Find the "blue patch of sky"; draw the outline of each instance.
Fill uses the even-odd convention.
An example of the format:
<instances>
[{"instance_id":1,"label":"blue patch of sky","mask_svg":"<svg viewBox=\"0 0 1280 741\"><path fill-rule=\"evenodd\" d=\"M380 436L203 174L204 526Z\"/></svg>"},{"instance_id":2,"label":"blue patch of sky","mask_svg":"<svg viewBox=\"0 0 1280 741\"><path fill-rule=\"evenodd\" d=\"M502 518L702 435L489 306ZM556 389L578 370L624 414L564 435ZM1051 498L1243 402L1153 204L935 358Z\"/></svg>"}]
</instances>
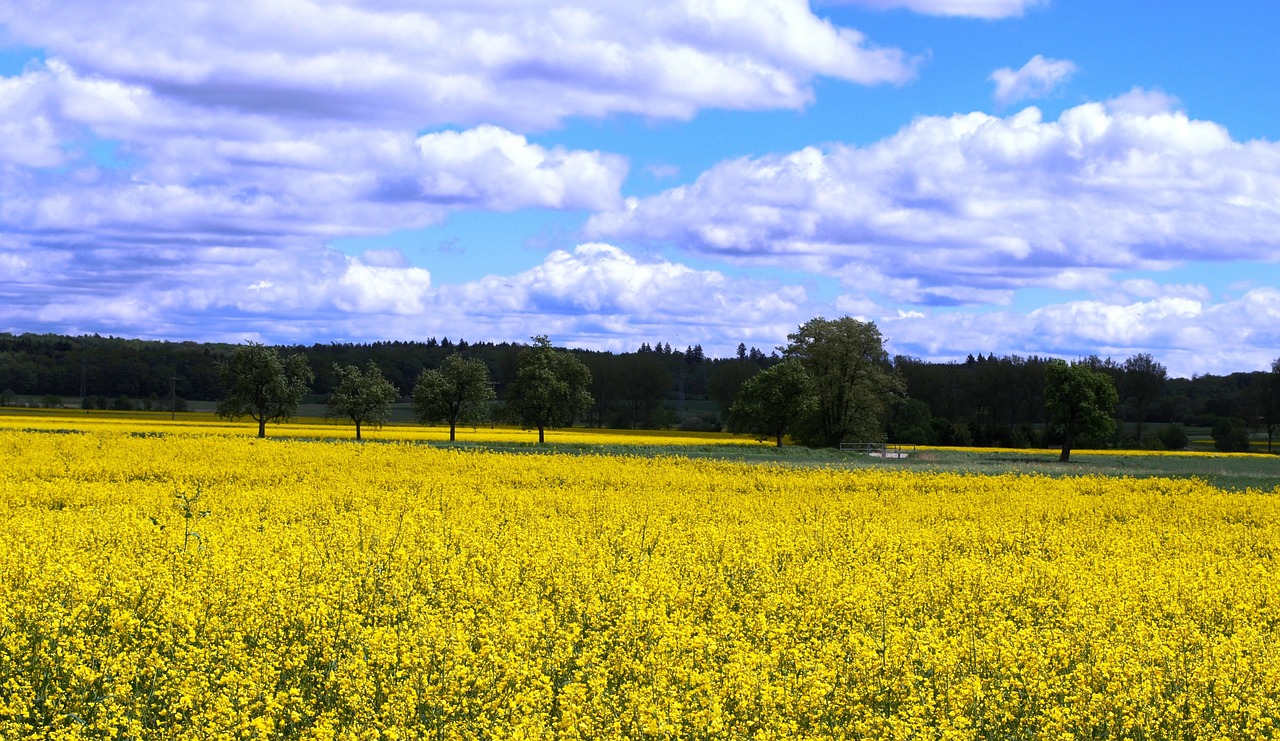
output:
<instances>
[{"instance_id":1,"label":"blue patch of sky","mask_svg":"<svg viewBox=\"0 0 1280 741\"><path fill-rule=\"evenodd\" d=\"M1089 101L1102 101L1138 87L1161 90L1182 100L1191 116L1226 124L1237 138L1280 138L1280 97L1261 92L1280 89L1280 44L1275 33L1275 0L1241 0L1229 3L1206 3L1201 0L1169 0L1158 4L1089 0L1072 0L1030 10L1023 17L995 20L920 17L906 12L876 12L850 8L819 8L834 21L866 32L873 42L927 55L918 79L897 90L890 103L926 116L978 110L995 111L989 74L1000 67L1018 69L1036 54L1073 61L1079 67L1075 76L1048 98L1012 104L1010 110L1033 104L1045 110L1046 119L1054 119L1063 108Z\"/></svg>"},{"instance_id":2,"label":"blue patch of sky","mask_svg":"<svg viewBox=\"0 0 1280 741\"><path fill-rule=\"evenodd\" d=\"M98 167L115 170L124 169L135 166L137 162L121 151L122 144L117 141L91 136L72 145L72 149L81 153Z\"/></svg>"},{"instance_id":3,"label":"blue patch of sky","mask_svg":"<svg viewBox=\"0 0 1280 741\"><path fill-rule=\"evenodd\" d=\"M337 239L330 245L350 256L358 257L367 250L398 250L404 254L410 264L430 270L434 284L454 284L478 279L491 274L512 275L529 269L541 263L549 252L558 249L571 251L582 241L578 233L587 216L581 212L529 209L510 213L465 211L452 214L440 226L395 231L382 235Z\"/></svg>"},{"instance_id":4,"label":"blue patch of sky","mask_svg":"<svg viewBox=\"0 0 1280 741\"><path fill-rule=\"evenodd\" d=\"M4 34L3 27L0 27L0 75L7 76L20 76L31 64L41 64L44 60L43 51L27 47L5 45L3 38Z\"/></svg>"}]
</instances>

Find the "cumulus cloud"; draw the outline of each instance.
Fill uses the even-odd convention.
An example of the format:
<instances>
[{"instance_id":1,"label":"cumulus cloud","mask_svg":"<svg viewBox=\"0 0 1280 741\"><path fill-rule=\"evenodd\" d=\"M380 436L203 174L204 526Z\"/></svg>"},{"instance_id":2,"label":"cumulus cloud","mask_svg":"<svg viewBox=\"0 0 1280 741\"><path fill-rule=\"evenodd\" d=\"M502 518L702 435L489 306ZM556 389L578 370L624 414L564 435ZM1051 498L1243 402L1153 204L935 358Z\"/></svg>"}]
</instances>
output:
<instances>
[{"instance_id":1,"label":"cumulus cloud","mask_svg":"<svg viewBox=\"0 0 1280 741\"><path fill-rule=\"evenodd\" d=\"M840 277L850 289L879 293L901 302L940 305L1007 303L1024 286L1099 288L1116 269L1162 269L1191 260L1275 260L1280 242L1280 145L1266 140L1236 142L1223 127L1173 110L1135 113L1094 103L1067 110L1055 121L1045 121L1035 107L1004 118L980 113L918 119L895 135L865 147L840 145L719 163L691 183L642 199L629 198L624 209L592 218L586 231L597 238L668 244L745 265L784 267Z\"/></svg>"},{"instance_id":2,"label":"cumulus cloud","mask_svg":"<svg viewBox=\"0 0 1280 741\"><path fill-rule=\"evenodd\" d=\"M609 244L589 243L570 251L555 250L538 266L513 276L496 275L461 285L442 288L440 294L446 305L468 307L456 320L491 329L487 336L526 338L541 322L557 341L595 349L634 350L632 337L657 337L729 352L739 342L770 346L810 315L811 303L804 288L767 282L731 278L717 271L699 270L665 260L641 260Z\"/></svg>"},{"instance_id":3,"label":"cumulus cloud","mask_svg":"<svg viewBox=\"0 0 1280 741\"><path fill-rule=\"evenodd\" d=\"M1224 373L1267 368L1274 359L1280 332L1280 289L1259 287L1237 299L1215 302L1205 297L1196 298L1165 296L1138 301L1118 302L1088 300L1048 305L1027 314L1008 312L930 312L924 315L894 317L885 311L880 327L897 353L960 360L970 353L988 352L1073 358L1096 354L1122 359L1138 352L1148 352L1168 367L1171 375L1187 377L1194 373Z\"/></svg>"},{"instance_id":4,"label":"cumulus cloud","mask_svg":"<svg viewBox=\"0 0 1280 741\"><path fill-rule=\"evenodd\" d=\"M100 260L122 260L110 247L69 254L26 248L9 240L0 244L0 292L7 304L0 331L105 332L123 336L232 341L297 342L465 337L472 340L523 341L535 334L549 334L557 344L614 351L632 351L640 338L703 346L713 356L729 357L739 341L768 350L785 343L786 334L813 316L851 315L878 323L891 352L947 360L978 352L1074 357L1096 353L1121 358L1148 351L1177 375L1268 367L1280 343L1280 289L1262 286L1230 299L1214 299L1201 285L1160 286L1142 278L1111 282L1099 298L1054 304L1023 314L1005 308L899 310L856 290L824 304L800 286L736 277L658 257L641 258L613 244L589 243L549 253L541 263L525 271L498 273L464 283L438 284L427 269L409 265L395 250L369 251L359 258L305 247L210 245L177 250L153 248L134 269L102 272Z\"/></svg>"},{"instance_id":5,"label":"cumulus cloud","mask_svg":"<svg viewBox=\"0 0 1280 741\"><path fill-rule=\"evenodd\" d=\"M414 181L422 193L435 198L475 202L491 210L511 210L533 206L599 210L620 203L619 187L627 168L624 158L596 152L549 150L530 143L524 137L494 126L484 125L467 131L435 133L420 137L415 144L421 159L413 163L417 174Z\"/></svg>"},{"instance_id":6,"label":"cumulus cloud","mask_svg":"<svg viewBox=\"0 0 1280 741\"><path fill-rule=\"evenodd\" d=\"M549 334L559 343L597 349L634 350L634 337L659 338L729 354L739 341L770 348L815 310L805 289L773 282L736 278L662 259L641 259L609 244L587 243L569 251L557 249L530 270L438 286L426 269L406 265L384 250L356 258L333 251L219 246L200 249L191 263L166 262L158 252L147 266L97 282L89 279L94 265L75 261L57 266L23 263L21 251L0 251L0 276L26 300L9 306L4 319L27 331L100 332L126 336L300 342L340 339L365 340L463 336L475 339L522 341L535 334Z\"/></svg>"},{"instance_id":7,"label":"cumulus cloud","mask_svg":"<svg viewBox=\"0 0 1280 741\"><path fill-rule=\"evenodd\" d=\"M1024 100L1045 97L1074 74L1077 68L1073 61L1049 59L1037 54L1020 69L1016 71L1009 68L1001 68L992 73L989 78L996 83L994 98L997 104L1004 106Z\"/></svg>"},{"instance_id":8,"label":"cumulus cloud","mask_svg":"<svg viewBox=\"0 0 1280 741\"><path fill-rule=\"evenodd\" d=\"M955 16L994 19L1021 16L1029 9L1049 4L1049 0L829 0L825 4L835 4L856 5L877 9L904 9L923 14L942 16Z\"/></svg>"},{"instance_id":9,"label":"cumulus cloud","mask_svg":"<svg viewBox=\"0 0 1280 741\"><path fill-rule=\"evenodd\" d=\"M1106 104L1109 109L1115 112L1147 116L1174 111L1181 108L1181 101L1176 97L1159 90L1150 90L1139 87L1135 87L1126 93L1109 99Z\"/></svg>"},{"instance_id":10,"label":"cumulus cloud","mask_svg":"<svg viewBox=\"0 0 1280 741\"><path fill-rule=\"evenodd\" d=\"M342 236L433 224L457 209L510 210L526 208L602 209L616 205L628 165L624 157L598 152L543 147L520 135L492 125L420 135L376 126L329 128L314 126L299 129L256 118L238 118L225 111L205 114L184 103L161 99L146 89L84 77L60 62L3 81L0 96L20 102L12 118L0 118L0 131L16 127L36 128L47 136L30 135L31 146L0 146L0 162L21 166L0 183L0 226L15 233L82 232L150 239L158 233L195 239L230 234ZM117 142L134 166L104 169L84 158L70 161L66 151L84 143L86 129ZM71 178L38 169L56 165L76 167Z\"/></svg>"},{"instance_id":11,"label":"cumulus cloud","mask_svg":"<svg viewBox=\"0 0 1280 741\"><path fill-rule=\"evenodd\" d=\"M91 0L70 0L53 4L20 0L0 6L0 19L14 40L47 50L87 75L135 83L161 96L201 108L270 116L361 121L372 118L414 126L469 126L492 123L519 130L550 127L573 115L603 116L620 112L685 119L706 107L738 109L798 108L811 101L813 77L825 76L861 84L900 83L913 76L913 63L898 50L874 47L862 34L815 17L805 0L759 0L750 3L667 0L638 4L596 0L532 0L516 4L491 0L434 2L429 8L365 0L338 4L300 0L227 3L194 0L177 5L151 0L123 4L106 14Z\"/></svg>"}]
</instances>

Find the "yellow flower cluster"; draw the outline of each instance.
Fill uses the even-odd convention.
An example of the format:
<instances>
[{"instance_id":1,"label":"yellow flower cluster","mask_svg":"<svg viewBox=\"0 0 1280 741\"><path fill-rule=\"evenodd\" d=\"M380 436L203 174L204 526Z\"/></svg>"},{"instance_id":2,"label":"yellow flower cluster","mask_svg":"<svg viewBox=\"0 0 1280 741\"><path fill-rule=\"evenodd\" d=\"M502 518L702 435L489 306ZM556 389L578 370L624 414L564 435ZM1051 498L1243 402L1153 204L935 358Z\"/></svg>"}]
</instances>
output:
<instances>
[{"instance_id":1,"label":"yellow flower cluster","mask_svg":"<svg viewBox=\"0 0 1280 741\"><path fill-rule=\"evenodd\" d=\"M62 434L0 430L0 738L484 739L519 738L1264 739L1280 736L1280 496L1275 492L1228 493L1195 481L971 475L765 466L666 458L508 454L401 444L290 441L199 435Z\"/></svg>"}]
</instances>

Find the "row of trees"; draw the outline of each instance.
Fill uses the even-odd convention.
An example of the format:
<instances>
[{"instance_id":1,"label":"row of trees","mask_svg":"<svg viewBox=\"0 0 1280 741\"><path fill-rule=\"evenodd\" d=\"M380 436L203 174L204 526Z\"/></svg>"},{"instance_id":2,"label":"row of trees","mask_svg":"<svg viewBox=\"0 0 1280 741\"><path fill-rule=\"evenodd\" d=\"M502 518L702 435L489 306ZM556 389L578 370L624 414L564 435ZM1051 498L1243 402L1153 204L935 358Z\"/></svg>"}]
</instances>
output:
<instances>
[{"instance_id":1,"label":"row of trees","mask_svg":"<svg viewBox=\"0 0 1280 741\"><path fill-rule=\"evenodd\" d=\"M857 439L949 445L1039 446L1062 441L1063 429L1051 423L1046 388L1052 358L978 355L959 363L928 363L906 357L886 358L876 327L847 319L809 321L788 338L788 344L768 354L741 344L733 358L707 358L698 345L679 350L666 343L643 343L635 353L562 351L585 367L587 405L572 416L594 426L703 429L755 427L743 422L768 410L782 410L760 427L777 440L779 428L808 444L830 444L837 429ZM122 406L129 397L152 400L152 408L181 408L187 399L226 399L228 384L219 369L233 361L241 346L0 333L0 403L11 403L17 392L59 406L64 396L81 396L85 407ZM1276 431L1276 371L1172 379L1154 357L1140 353L1121 362L1093 357L1077 361L1109 377L1118 395L1114 416L1129 424L1084 430L1072 445L1142 446L1178 444L1176 439L1156 441L1155 428L1164 439L1177 423L1215 429L1215 437L1238 447L1248 444L1248 430L1264 430L1271 439ZM486 372L492 397L463 410L455 399L452 410L430 416L439 420L471 418L500 398L514 414L517 398L530 398L530 381L519 382L521 358L540 344L535 337L534 346L440 341L298 346L277 349L281 361L298 355L313 373L304 381L306 403L341 402L355 370L367 376L372 365L393 389L417 390L420 384L440 384L462 371L458 364L468 360L472 375ZM868 406L848 405L860 397L874 400ZM862 426L841 421L862 414Z\"/></svg>"},{"instance_id":2,"label":"row of trees","mask_svg":"<svg viewBox=\"0 0 1280 741\"><path fill-rule=\"evenodd\" d=\"M293 419L316 376L302 354L282 355L277 349L250 342L238 347L227 360L218 363L218 372L225 392L215 411L219 416L231 419L249 417L258 423L258 437L265 437L267 424ZM589 369L572 354L553 348L546 336L540 336L519 355L515 382L507 388L507 407L527 428L539 430L539 443L545 442L545 428L570 425L591 406ZM448 355L439 368L422 370L412 390L412 405L416 418L423 423L448 423L451 441L455 440L457 424L485 419L496 396L487 366L483 362L456 354ZM325 404L329 417L350 419L354 424L358 441L365 425L380 426L390 420L391 407L400 395L396 386L386 379L378 365L370 361L363 369L355 365L333 365L336 383Z\"/></svg>"},{"instance_id":3,"label":"row of trees","mask_svg":"<svg viewBox=\"0 0 1280 741\"><path fill-rule=\"evenodd\" d=\"M901 372L907 362L890 363L883 350L882 339L875 325L847 317L832 321L816 318L789 336L781 361L744 381L729 412L730 429L751 433L782 445L785 434L811 446L833 446L848 440L875 441L897 436L896 442L925 443L932 424L929 406L909 397ZM1143 440L1143 426L1153 402L1158 399L1168 379L1166 369L1147 354L1137 354L1121 364L1093 357L1069 363L1056 358L1024 365L1036 366L1038 383L1035 387L1008 382L988 387L1004 405L1006 423L1011 423L1018 411L1040 412L1046 437L1061 442L1060 461L1068 462L1072 451L1083 441L1095 446L1114 437L1119 432L1115 414L1121 400L1118 385L1131 402L1136 426L1135 440ZM1249 386L1259 425L1266 431L1268 452L1280 421L1280 357L1272 365L1270 373L1257 375ZM1249 442L1244 421L1226 416L1214 426L1213 439L1220 450L1249 450ZM1161 444L1174 450L1188 444L1180 425L1162 431ZM934 384L930 390L946 394L946 384ZM896 415L901 423L896 434L889 421ZM984 365L971 358L967 366ZM994 416L988 407L984 416Z\"/></svg>"}]
</instances>

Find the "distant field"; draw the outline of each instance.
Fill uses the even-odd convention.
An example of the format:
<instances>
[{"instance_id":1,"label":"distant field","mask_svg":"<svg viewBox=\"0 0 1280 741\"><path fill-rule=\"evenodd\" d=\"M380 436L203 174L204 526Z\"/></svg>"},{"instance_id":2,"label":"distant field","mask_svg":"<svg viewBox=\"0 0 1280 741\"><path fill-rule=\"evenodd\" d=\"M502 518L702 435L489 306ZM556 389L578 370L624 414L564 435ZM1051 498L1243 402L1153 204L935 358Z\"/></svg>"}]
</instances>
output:
<instances>
[{"instance_id":1,"label":"distant field","mask_svg":"<svg viewBox=\"0 0 1280 741\"><path fill-rule=\"evenodd\" d=\"M0 428L87 431L149 432L171 434L256 435L257 427L251 420L226 421L206 412L125 412L86 410L0 408ZM576 427L548 430L546 434L548 444L591 446L675 446L740 445L758 447L764 445L747 437L723 433L639 430L613 430ZM348 439L355 437L354 427L349 421L319 417L302 417L292 422L267 425L267 436L273 438ZM448 442L448 427L393 422L380 428L364 427L363 437L372 441ZM536 444L537 433L514 426L458 426L457 437L458 442L503 445Z\"/></svg>"},{"instance_id":2,"label":"distant field","mask_svg":"<svg viewBox=\"0 0 1280 741\"><path fill-rule=\"evenodd\" d=\"M888 460L831 450L813 450L793 445L782 448L744 436L725 433L572 428L547 431L547 445L536 445L536 433L509 426L458 427L457 443L449 444L447 428L394 422L380 429L365 429L364 436L369 442L405 442L510 452L648 455L663 455L791 465L985 473L1035 473L1050 476L1102 475L1109 476L1199 478L1222 488L1271 490L1280 485L1280 457L1258 454L1227 454L1204 450L1176 451L1075 451L1069 464L1057 463L1057 450L1025 449L911 447L907 459ZM178 413L172 421L169 413L23 409L0 409L0 429L99 431L185 435L255 436L257 424L247 421L229 422L204 412ZM304 418L291 423L268 425L269 438L316 440L345 440L354 438L354 426L336 419Z\"/></svg>"}]
</instances>

